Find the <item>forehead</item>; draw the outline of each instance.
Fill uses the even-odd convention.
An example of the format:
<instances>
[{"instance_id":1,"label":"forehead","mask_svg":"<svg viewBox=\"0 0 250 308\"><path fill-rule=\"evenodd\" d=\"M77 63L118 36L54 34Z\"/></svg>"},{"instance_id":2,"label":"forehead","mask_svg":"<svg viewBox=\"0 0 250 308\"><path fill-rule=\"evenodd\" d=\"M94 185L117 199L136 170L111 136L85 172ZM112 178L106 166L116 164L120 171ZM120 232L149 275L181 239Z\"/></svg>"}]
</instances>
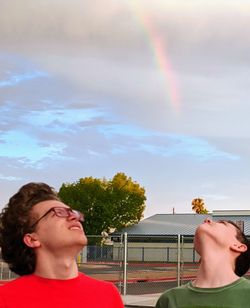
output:
<instances>
[{"instance_id":1,"label":"forehead","mask_svg":"<svg viewBox=\"0 0 250 308\"><path fill-rule=\"evenodd\" d=\"M47 200L38 203L33 206L31 212L37 214L43 214L50 209L54 207L64 207L69 208L63 202L56 200Z\"/></svg>"}]
</instances>

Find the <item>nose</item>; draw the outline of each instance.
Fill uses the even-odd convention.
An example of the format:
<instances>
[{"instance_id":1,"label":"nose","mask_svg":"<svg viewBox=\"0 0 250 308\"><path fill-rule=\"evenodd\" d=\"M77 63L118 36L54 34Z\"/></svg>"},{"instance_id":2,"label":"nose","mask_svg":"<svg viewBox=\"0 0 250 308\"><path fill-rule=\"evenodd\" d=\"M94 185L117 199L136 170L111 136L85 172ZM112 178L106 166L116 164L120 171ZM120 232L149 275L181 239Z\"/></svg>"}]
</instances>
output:
<instances>
[{"instance_id":1,"label":"nose","mask_svg":"<svg viewBox=\"0 0 250 308\"><path fill-rule=\"evenodd\" d=\"M76 212L73 211L69 212L68 220L80 220L79 214Z\"/></svg>"},{"instance_id":2,"label":"nose","mask_svg":"<svg viewBox=\"0 0 250 308\"><path fill-rule=\"evenodd\" d=\"M207 217L204 221L204 223L212 223L212 219L208 218Z\"/></svg>"}]
</instances>

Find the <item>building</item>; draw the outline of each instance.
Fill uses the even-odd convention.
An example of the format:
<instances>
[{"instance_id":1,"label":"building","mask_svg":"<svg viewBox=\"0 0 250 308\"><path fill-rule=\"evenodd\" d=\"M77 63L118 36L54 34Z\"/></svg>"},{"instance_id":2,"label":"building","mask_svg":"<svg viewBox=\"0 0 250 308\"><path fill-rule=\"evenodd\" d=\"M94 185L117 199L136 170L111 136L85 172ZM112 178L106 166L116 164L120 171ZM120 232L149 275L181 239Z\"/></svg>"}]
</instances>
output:
<instances>
[{"instance_id":1,"label":"building","mask_svg":"<svg viewBox=\"0 0 250 308\"><path fill-rule=\"evenodd\" d=\"M126 234L128 261L135 261L170 262L175 262L179 258L179 254L181 254L182 260L186 262L196 262L199 258L194 249L193 240L196 228L207 218L215 220L231 220L241 227L244 232L247 236L250 236L250 211L242 210L221 210L206 214L197 214L193 213L181 214L157 214L147 218L132 226L125 228L120 232L116 232L111 235L114 242L113 256L115 260L120 260L121 245L124 245L123 235Z\"/></svg>"}]
</instances>

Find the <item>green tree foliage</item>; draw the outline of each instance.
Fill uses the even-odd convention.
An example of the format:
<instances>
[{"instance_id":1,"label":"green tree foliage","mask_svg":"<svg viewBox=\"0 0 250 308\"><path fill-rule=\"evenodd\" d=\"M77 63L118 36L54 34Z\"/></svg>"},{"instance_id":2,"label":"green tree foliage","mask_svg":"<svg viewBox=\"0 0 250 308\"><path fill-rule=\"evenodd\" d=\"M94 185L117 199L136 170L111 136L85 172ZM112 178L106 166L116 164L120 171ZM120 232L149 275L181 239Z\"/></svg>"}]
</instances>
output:
<instances>
[{"instance_id":1,"label":"green tree foliage","mask_svg":"<svg viewBox=\"0 0 250 308\"><path fill-rule=\"evenodd\" d=\"M143 216L143 212L145 208L145 203L146 199L145 194L145 190L137 183L123 173L117 173L111 180L92 178L94 177L88 177L82 178L73 183L63 183L59 191L59 195L62 201L74 208L84 213L85 219L84 225L85 231L88 235L100 235L102 231L110 232L112 230L120 230L121 228L129 226L139 222Z\"/></svg>"},{"instance_id":2,"label":"green tree foliage","mask_svg":"<svg viewBox=\"0 0 250 308\"><path fill-rule=\"evenodd\" d=\"M192 210L196 212L198 214L207 214L208 212L208 211L205 206L204 200L201 198L196 198L192 200Z\"/></svg>"}]
</instances>

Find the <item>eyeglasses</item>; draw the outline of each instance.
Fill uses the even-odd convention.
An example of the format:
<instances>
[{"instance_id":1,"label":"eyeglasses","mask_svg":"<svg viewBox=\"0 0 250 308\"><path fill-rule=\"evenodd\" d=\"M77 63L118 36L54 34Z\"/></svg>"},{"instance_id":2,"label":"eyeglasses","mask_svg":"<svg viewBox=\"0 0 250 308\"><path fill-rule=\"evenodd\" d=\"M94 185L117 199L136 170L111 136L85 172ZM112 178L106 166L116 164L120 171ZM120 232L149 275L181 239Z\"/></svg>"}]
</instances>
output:
<instances>
[{"instance_id":1,"label":"eyeglasses","mask_svg":"<svg viewBox=\"0 0 250 308\"><path fill-rule=\"evenodd\" d=\"M73 216L78 220L82 222L84 222L84 215L80 212L76 210L70 209L72 208L60 207L54 207L50 209L43 215L34 223L29 227L32 228L36 225L37 225L39 221L49 214L50 212L54 212L54 214L58 217L63 218L67 218L71 216Z\"/></svg>"}]
</instances>

